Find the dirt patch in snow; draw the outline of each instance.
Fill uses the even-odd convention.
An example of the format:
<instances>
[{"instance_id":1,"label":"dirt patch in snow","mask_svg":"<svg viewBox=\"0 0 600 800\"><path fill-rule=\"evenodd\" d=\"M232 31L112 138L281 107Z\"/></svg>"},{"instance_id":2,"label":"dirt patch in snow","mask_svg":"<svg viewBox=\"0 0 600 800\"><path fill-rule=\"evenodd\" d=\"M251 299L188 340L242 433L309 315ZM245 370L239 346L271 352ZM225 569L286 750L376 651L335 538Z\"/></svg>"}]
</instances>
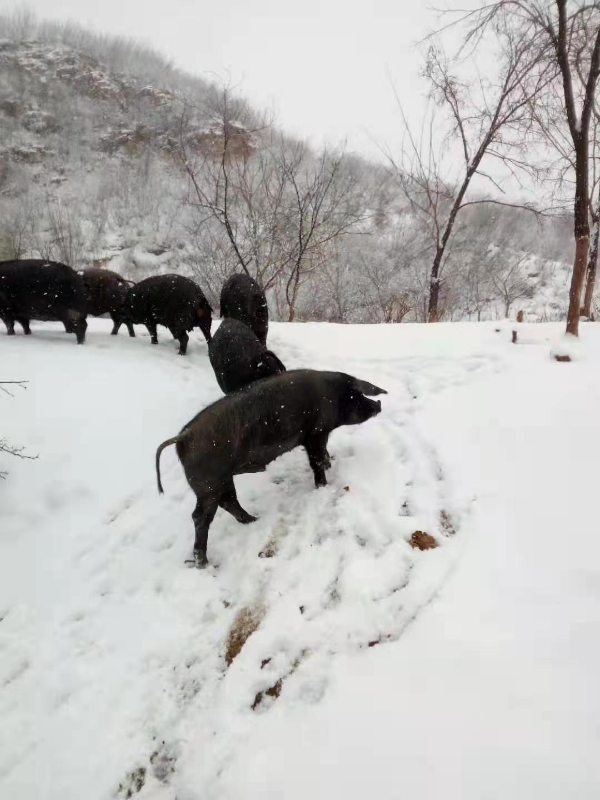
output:
<instances>
[{"instance_id":1,"label":"dirt patch in snow","mask_svg":"<svg viewBox=\"0 0 600 800\"><path fill-rule=\"evenodd\" d=\"M239 654L248 638L256 631L264 616L264 608L260 605L242 608L236 615L228 635L227 639L225 659L228 667L232 664L234 660Z\"/></svg>"},{"instance_id":2,"label":"dirt patch in snow","mask_svg":"<svg viewBox=\"0 0 600 800\"><path fill-rule=\"evenodd\" d=\"M309 650L303 650L300 654L294 661L291 668L286 674L282 676L271 686L265 690L258 692L255 697L251 708L255 711L260 708L266 699L270 697L275 699L280 696L284 681L294 673L304 658L309 655ZM261 664L261 669L263 669L271 663L272 659L270 657L263 660Z\"/></svg>"},{"instance_id":3,"label":"dirt patch in snow","mask_svg":"<svg viewBox=\"0 0 600 800\"><path fill-rule=\"evenodd\" d=\"M422 550L422 551L437 548L438 544L434 537L423 531L415 531L410 538L409 543L412 548Z\"/></svg>"},{"instance_id":4,"label":"dirt patch in snow","mask_svg":"<svg viewBox=\"0 0 600 800\"><path fill-rule=\"evenodd\" d=\"M150 755L150 763L152 767L152 771L156 779L163 783L167 783L175 770L176 756L167 746L164 740L159 747Z\"/></svg>"},{"instance_id":5,"label":"dirt patch in snow","mask_svg":"<svg viewBox=\"0 0 600 800\"><path fill-rule=\"evenodd\" d=\"M442 510L439 517L440 525L445 534L450 535L455 535L457 531L454 521L450 514L446 511Z\"/></svg>"},{"instance_id":6,"label":"dirt patch in snow","mask_svg":"<svg viewBox=\"0 0 600 800\"><path fill-rule=\"evenodd\" d=\"M117 795L119 799L127 800L141 791L145 783L146 773L146 767L140 767L128 774L124 781L118 786Z\"/></svg>"},{"instance_id":7,"label":"dirt patch in snow","mask_svg":"<svg viewBox=\"0 0 600 800\"><path fill-rule=\"evenodd\" d=\"M261 558L273 558L277 553L277 539L271 538L263 549L260 551L259 556Z\"/></svg>"},{"instance_id":8,"label":"dirt patch in snow","mask_svg":"<svg viewBox=\"0 0 600 800\"><path fill-rule=\"evenodd\" d=\"M279 679L275 684L267 689L263 692L258 692L255 697L254 701L251 707L255 711L262 703L265 697L279 698L283 684L283 679Z\"/></svg>"}]
</instances>

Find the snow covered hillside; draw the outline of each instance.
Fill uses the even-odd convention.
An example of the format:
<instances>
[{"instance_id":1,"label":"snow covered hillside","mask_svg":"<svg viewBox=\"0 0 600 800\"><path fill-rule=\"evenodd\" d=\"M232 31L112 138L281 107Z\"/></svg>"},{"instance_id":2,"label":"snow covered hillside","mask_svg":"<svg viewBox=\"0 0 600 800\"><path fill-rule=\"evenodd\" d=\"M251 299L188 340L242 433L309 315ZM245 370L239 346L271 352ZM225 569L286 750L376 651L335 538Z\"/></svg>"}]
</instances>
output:
<instances>
[{"instance_id":1,"label":"snow covered hillside","mask_svg":"<svg viewBox=\"0 0 600 800\"><path fill-rule=\"evenodd\" d=\"M425 200L416 182L412 195L387 162L375 162L328 147L320 151L281 131L231 87L186 75L139 42L102 36L77 26L29 19L28 26L0 13L0 73L0 259L51 258L78 268L104 266L136 281L153 274L176 272L195 277L215 307L223 282L232 272L249 270L267 290L274 318L348 323L422 321L428 318L429 282L438 224L416 212ZM440 313L447 320L501 319L522 310L541 322L565 319L573 260L573 226L570 214L538 219L525 210L482 202L488 185L476 187L461 211L443 260ZM298 212L296 188L309 203L316 194L315 186L328 187L314 221L322 232L316 240L305 226L314 213ZM217 201L225 175L230 192L227 226ZM390 130L389 152L402 150L402 135ZM292 264L302 267L293 302L287 287L295 284ZM311 250L298 258L299 239L311 243ZM447 193L456 176L443 179ZM333 168L334 182L322 180Z\"/></svg>"},{"instance_id":2,"label":"snow covered hillside","mask_svg":"<svg viewBox=\"0 0 600 800\"><path fill-rule=\"evenodd\" d=\"M327 487L316 491L305 454L297 450L272 463L265 473L236 478L240 503L260 520L245 527L220 510L210 530L206 571L186 568L192 549L194 499L172 449L163 454L164 497L156 493L154 449L220 393L203 342L196 334L184 359L164 329L155 348L138 327L138 338L111 337L109 320L92 320L83 348L54 324L34 324L32 337L0 337L2 378L29 380L28 389L1 396L2 434L38 460L1 459L0 469L10 472L0 492L0 797L15 800L102 800L133 797L143 800L227 800L257 798L423 798L427 800L597 798L600 781L600 730L597 719L600 660L600 542L597 531L597 455L600 450L600 326L582 325L583 358L559 365L548 354L563 325L522 325L518 345L492 323L368 326L273 324L269 343L288 367L338 368L387 388L381 415L363 425L334 431L328 447L334 459Z\"/></svg>"}]
</instances>

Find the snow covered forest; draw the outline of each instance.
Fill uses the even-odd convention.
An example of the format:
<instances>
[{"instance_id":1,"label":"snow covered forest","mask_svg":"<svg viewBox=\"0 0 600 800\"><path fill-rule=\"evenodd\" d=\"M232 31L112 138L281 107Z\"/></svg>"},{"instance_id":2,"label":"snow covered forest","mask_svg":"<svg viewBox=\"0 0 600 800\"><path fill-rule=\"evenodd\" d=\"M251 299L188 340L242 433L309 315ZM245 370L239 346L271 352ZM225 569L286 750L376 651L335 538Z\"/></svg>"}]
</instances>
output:
<instances>
[{"instance_id":1,"label":"snow covered forest","mask_svg":"<svg viewBox=\"0 0 600 800\"><path fill-rule=\"evenodd\" d=\"M446 177L415 159L416 148L399 164L393 146L379 164L341 150L316 151L284 134L267 116L251 108L235 90L184 74L157 53L133 41L103 36L69 23L44 23L23 12L0 18L0 117L3 134L0 152L0 258L40 257L57 259L77 267L104 265L134 280L156 273L178 271L195 277L213 302L225 277L243 266L267 289L273 318L346 322L425 321L428 317L431 266L456 190L451 171ZM480 202L498 196L493 178L478 182L458 216L441 261L438 320L498 319L522 309L536 320L561 320L566 314L573 253L572 215L567 204L554 204L553 211ZM396 143L407 145L400 107ZM439 145L438 158L448 158L447 143Z\"/></svg>"}]
</instances>

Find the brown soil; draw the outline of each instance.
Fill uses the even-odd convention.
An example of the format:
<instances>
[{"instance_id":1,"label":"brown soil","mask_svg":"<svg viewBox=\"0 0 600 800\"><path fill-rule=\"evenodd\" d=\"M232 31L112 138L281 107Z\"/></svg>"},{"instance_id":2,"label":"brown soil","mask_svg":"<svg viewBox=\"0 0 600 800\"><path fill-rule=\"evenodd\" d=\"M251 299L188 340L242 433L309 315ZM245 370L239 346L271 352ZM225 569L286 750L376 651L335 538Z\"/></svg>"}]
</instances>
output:
<instances>
[{"instance_id":1,"label":"brown soil","mask_svg":"<svg viewBox=\"0 0 600 800\"><path fill-rule=\"evenodd\" d=\"M227 639L225 659L228 668L239 654L239 653L250 636L257 630L264 615L264 609L258 605L254 607L244 607L237 613Z\"/></svg>"},{"instance_id":2,"label":"brown soil","mask_svg":"<svg viewBox=\"0 0 600 800\"><path fill-rule=\"evenodd\" d=\"M412 535L409 541L410 546L416 549L423 550L421 551L437 548L438 544L434 537L423 531L415 531Z\"/></svg>"},{"instance_id":3,"label":"brown soil","mask_svg":"<svg viewBox=\"0 0 600 800\"><path fill-rule=\"evenodd\" d=\"M255 711L261 704L266 696L271 697L278 698L280 695L283 683L283 679L279 679L274 685L263 692L258 692L251 707Z\"/></svg>"}]
</instances>

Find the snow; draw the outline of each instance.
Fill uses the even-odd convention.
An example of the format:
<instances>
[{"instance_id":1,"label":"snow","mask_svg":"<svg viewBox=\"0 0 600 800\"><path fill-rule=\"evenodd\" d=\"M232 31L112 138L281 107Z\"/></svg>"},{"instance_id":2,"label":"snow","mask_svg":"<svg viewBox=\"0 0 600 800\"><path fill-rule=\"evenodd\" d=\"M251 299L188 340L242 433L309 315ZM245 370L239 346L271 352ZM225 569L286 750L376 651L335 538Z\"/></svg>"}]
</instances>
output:
<instances>
[{"instance_id":1,"label":"snow","mask_svg":"<svg viewBox=\"0 0 600 800\"><path fill-rule=\"evenodd\" d=\"M567 359L571 361L577 360L583 356L581 344L579 338L566 332L553 346L550 353L551 357L561 359Z\"/></svg>"},{"instance_id":2,"label":"snow","mask_svg":"<svg viewBox=\"0 0 600 800\"><path fill-rule=\"evenodd\" d=\"M240 502L260 520L244 527L220 510L210 530L206 571L189 570L194 499L172 449L163 453L163 498L155 490L154 451L205 405L220 396L203 339L194 333L185 359L164 329L155 348L138 327L138 338L111 337L109 320L92 320L83 348L53 324L34 324L33 335L0 338L4 378L30 380L27 391L0 397L4 434L38 460L1 459L9 474L0 492L0 796L30 800L101 800L132 795L142 800L338 797L421 798L596 798L600 779L597 675L600 667L600 544L597 536L594 465L600 446L597 412L600 399L600 328L582 325L584 357L565 366L548 357L563 325L519 325L519 347L510 343L510 330L490 323L385 326L271 325L269 343L287 365L343 370L388 389L381 415L363 425L336 431L329 441L334 460L327 488L315 490L306 458L300 450L284 456L262 473L236 478ZM226 659L230 632L243 621L251 634L229 666ZM415 530L429 532L439 547L413 551L408 542Z\"/></svg>"}]
</instances>

